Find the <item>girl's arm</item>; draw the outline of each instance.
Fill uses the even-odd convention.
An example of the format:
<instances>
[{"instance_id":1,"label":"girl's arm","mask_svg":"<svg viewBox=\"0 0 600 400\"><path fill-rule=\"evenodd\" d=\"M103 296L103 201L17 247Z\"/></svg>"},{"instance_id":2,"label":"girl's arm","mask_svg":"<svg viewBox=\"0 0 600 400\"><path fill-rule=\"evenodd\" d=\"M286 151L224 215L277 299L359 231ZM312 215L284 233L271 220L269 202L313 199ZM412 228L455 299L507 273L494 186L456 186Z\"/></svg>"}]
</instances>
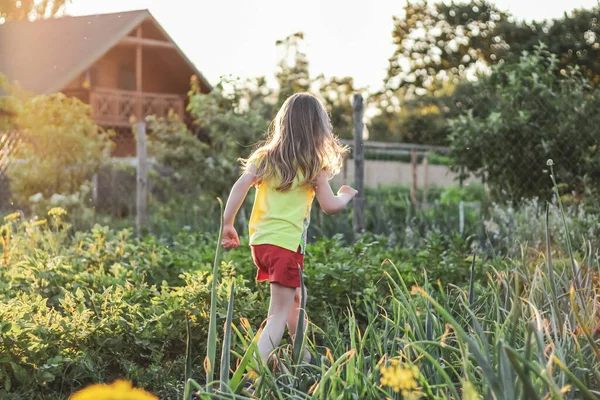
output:
<instances>
[{"instance_id":1,"label":"girl's arm","mask_svg":"<svg viewBox=\"0 0 600 400\"><path fill-rule=\"evenodd\" d=\"M328 176L326 171L321 171L317 177L315 189L316 196L322 211L329 215L335 214L341 211L358 193L355 189L345 185L339 189L337 196L333 193L328 181Z\"/></svg>"},{"instance_id":2,"label":"girl's arm","mask_svg":"<svg viewBox=\"0 0 600 400\"><path fill-rule=\"evenodd\" d=\"M242 205L249 190L253 185L255 180L255 167L250 167L236 182L233 186L227 201L224 213L224 222L222 244L225 248L231 249L239 246L239 237L233 225L237 213Z\"/></svg>"}]
</instances>

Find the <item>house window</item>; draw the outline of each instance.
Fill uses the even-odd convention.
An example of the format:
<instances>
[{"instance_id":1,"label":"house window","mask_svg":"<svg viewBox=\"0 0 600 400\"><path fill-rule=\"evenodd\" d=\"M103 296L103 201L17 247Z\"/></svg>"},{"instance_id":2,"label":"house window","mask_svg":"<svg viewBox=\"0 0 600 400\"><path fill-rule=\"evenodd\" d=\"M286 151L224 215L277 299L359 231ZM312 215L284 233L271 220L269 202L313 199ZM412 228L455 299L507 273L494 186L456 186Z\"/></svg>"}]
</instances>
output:
<instances>
[{"instance_id":1,"label":"house window","mask_svg":"<svg viewBox=\"0 0 600 400\"><path fill-rule=\"evenodd\" d=\"M119 71L119 88L123 90L136 90L136 82L135 69L128 65L121 65Z\"/></svg>"}]
</instances>

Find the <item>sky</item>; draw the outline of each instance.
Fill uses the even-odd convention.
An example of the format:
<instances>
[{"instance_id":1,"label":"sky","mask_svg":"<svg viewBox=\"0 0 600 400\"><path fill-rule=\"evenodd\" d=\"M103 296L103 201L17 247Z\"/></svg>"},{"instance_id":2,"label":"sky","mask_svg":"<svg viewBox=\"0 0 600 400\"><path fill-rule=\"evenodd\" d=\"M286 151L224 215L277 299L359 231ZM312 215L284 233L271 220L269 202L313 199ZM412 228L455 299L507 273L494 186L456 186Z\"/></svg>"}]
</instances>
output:
<instances>
[{"instance_id":1,"label":"sky","mask_svg":"<svg viewBox=\"0 0 600 400\"><path fill-rule=\"evenodd\" d=\"M206 0L73 0L66 10L69 15L84 15L142 9L148 9L211 83L215 84L223 74L246 78L262 76L272 79L280 55L274 42L300 30L305 33L305 50L309 59L311 76L315 77L320 74L328 76L352 76L357 87L376 90L380 87L386 75L388 60L394 50L391 34L393 26L392 16L401 13L404 0ZM575 8L590 8L598 4L596 0L496 0L497 6L521 19L531 20L557 17Z\"/></svg>"}]
</instances>

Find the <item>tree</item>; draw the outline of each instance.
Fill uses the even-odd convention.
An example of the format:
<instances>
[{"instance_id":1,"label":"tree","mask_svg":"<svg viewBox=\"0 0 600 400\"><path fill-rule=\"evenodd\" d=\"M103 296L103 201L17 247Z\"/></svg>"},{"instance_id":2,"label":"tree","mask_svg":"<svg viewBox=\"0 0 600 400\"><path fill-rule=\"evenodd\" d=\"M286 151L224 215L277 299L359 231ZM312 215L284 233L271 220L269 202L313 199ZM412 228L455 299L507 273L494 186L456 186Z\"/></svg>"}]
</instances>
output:
<instances>
[{"instance_id":1,"label":"tree","mask_svg":"<svg viewBox=\"0 0 600 400\"><path fill-rule=\"evenodd\" d=\"M471 86L467 79L468 73L501 60L512 61L518 58L513 53L513 48L506 43L516 36L528 44L532 42L530 28L514 22L509 15L500 11L490 3L479 0L465 4L418 1L406 4L402 17L394 17L394 29L393 33L396 49L391 58L384 90L373 96L373 103L380 112L370 120L369 133L371 139L385 141L395 141L437 145L447 144L448 127L446 120L460 112L467 104L459 98L465 93L453 91ZM497 32L509 32L503 36Z\"/></svg>"},{"instance_id":2,"label":"tree","mask_svg":"<svg viewBox=\"0 0 600 400\"><path fill-rule=\"evenodd\" d=\"M278 109L284 102L287 98L295 93L308 91L311 83L309 72L309 64L308 59L302 48L304 37L304 33L298 32L276 42L276 46L283 48L283 55L278 65L278 69L276 73L276 77L279 87L278 99L276 108Z\"/></svg>"},{"instance_id":3,"label":"tree","mask_svg":"<svg viewBox=\"0 0 600 400\"><path fill-rule=\"evenodd\" d=\"M197 80L193 81L190 93L188 110L193 118L196 132L191 131L186 125L174 118L170 120L150 119L151 149L159 164L175 172L173 181L179 193L197 195L202 193L217 196L225 196L240 173L238 159L247 157L255 144L264 138L269 122L263 115L265 111L259 101L259 95L255 99L253 85L238 81L225 79L218 83L209 94L201 93Z\"/></svg>"},{"instance_id":4,"label":"tree","mask_svg":"<svg viewBox=\"0 0 600 400\"><path fill-rule=\"evenodd\" d=\"M283 48L283 54L276 73L279 89L277 96L277 102L273 111L273 118L279 108L288 97L299 92L312 91L319 96L330 115L331 121L335 132L339 137L349 139L353 137L352 107L352 96L356 90L353 79L349 77L333 77L327 78L322 74L312 81L310 77L308 58L302 49L304 44L304 33L298 32L276 42L276 46Z\"/></svg>"},{"instance_id":5,"label":"tree","mask_svg":"<svg viewBox=\"0 0 600 400\"><path fill-rule=\"evenodd\" d=\"M0 0L0 23L9 21L28 20L50 18L61 15L64 12L66 4L72 0Z\"/></svg>"},{"instance_id":6,"label":"tree","mask_svg":"<svg viewBox=\"0 0 600 400\"><path fill-rule=\"evenodd\" d=\"M358 91L354 86L354 82L353 78L349 77L340 78L336 77L327 78L321 74L314 82L315 90L320 96L330 116L334 131L336 135L343 139L353 139L353 119L352 96Z\"/></svg>"},{"instance_id":7,"label":"tree","mask_svg":"<svg viewBox=\"0 0 600 400\"><path fill-rule=\"evenodd\" d=\"M448 145L448 129L447 118L457 112L455 91L458 86L447 84L435 92L425 96L410 96L400 95L396 97L381 96L374 99L373 103L379 112L369 121L369 138L373 140L436 145ZM404 88L398 92L407 92Z\"/></svg>"},{"instance_id":8,"label":"tree","mask_svg":"<svg viewBox=\"0 0 600 400\"><path fill-rule=\"evenodd\" d=\"M396 47L393 55L390 59L386 89L395 90L402 88L410 88L418 94L423 94L434 91L442 82L462 77L469 66L481 61L500 59L500 55L508 46L494 33L498 25L508 23L508 17L486 1L476 1L466 4L453 4L436 3L432 5L428 0L421 0L416 2L409 2L404 8L403 15L394 18L394 28L392 34Z\"/></svg>"},{"instance_id":9,"label":"tree","mask_svg":"<svg viewBox=\"0 0 600 400\"><path fill-rule=\"evenodd\" d=\"M487 0L478 0L460 3L432 2L423 0L406 4L401 16L394 18L394 29L392 33L396 48L390 60L385 89L392 92L400 88L410 89L408 94L424 95L438 89L447 81L457 83L475 69L505 62L516 62L524 51L532 52L539 43L547 44L550 51L558 56L558 74L570 67L580 67L588 78L596 84L600 79L600 8L596 7L590 10L578 10L551 21L532 22L518 21L508 13L500 10Z\"/></svg>"},{"instance_id":10,"label":"tree","mask_svg":"<svg viewBox=\"0 0 600 400\"><path fill-rule=\"evenodd\" d=\"M568 70L571 66L580 68L585 77L596 87L600 81L600 6L589 10L581 9L556 20L546 28L540 41L547 45L550 52L558 56L558 66L557 73L562 74L564 70Z\"/></svg>"},{"instance_id":11,"label":"tree","mask_svg":"<svg viewBox=\"0 0 600 400\"><path fill-rule=\"evenodd\" d=\"M491 107L489 98L480 98L484 93L475 93L471 82L483 73L489 73L489 67L497 64L518 62L523 51L532 52L541 43L547 43L547 50L557 55L557 67L554 72L559 76L572 68L578 68L594 87L600 80L600 7L589 10L578 10L551 21L531 22L517 21L509 14L498 9L490 2L486 0L459 3L435 2L420 0L406 5L401 16L395 18L393 36L397 47L391 58L384 90L375 96L375 103L380 112L372 119L369 130L371 138L381 140L406 141L430 144L444 144L448 130L446 121L469 109L474 100L481 103L473 112L481 112L481 104Z\"/></svg>"},{"instance_id":12,"label":"tree","mask_svg":"<svg viewBox=\"0 0 600 400\"><path fill-rule=\"evenodd\" d=\"M377 114L371 117L367 124L367 127L369 135L369 140L373 141L388 142L402 142L401 136L400 132L401 132L400 118L399 111L397 111L391 107L388 107L386 102L381 102L376 105Z\"/></svg>"},{"instance_id":13,"label":"tree","mask_svg":"<svg viewBox=\"0 0 600 400\"><path fill-rule=\"evenodd\" d=\"M474 91L479 93L465 114L450 121L451 135L451 155L455 161L455 169L464 176L468 173L476 173L488 183L494 197L498 199L519 201L523 198L540 197L548 200L551 195L552 185L546 164L548 159L552 159L563 192L578 200L597 191L595 183L600 179L600 149L597 145L597 127L600 122L600 91L591 89L584 77L575 69L561 73L559 59L542 46L532 54L524 54L517 63L506 63L495 66L491 75L474 84ZM486 97L490 102L480 101Z\"/></svg>"},{"instance_id":14,"label":"tree","mask_svg":"<svg viewBox=\"0 0 600 400\"><path fill-rule=\"evenodd\" d=\"M277 111L275 102L277 98L278 94L275 90L267 85L266 78L262 76L242 81L238 80L234 90L232 90L232 93L239 98L235 101L243 108L253 110L266 120L271 121L274 117Z\"/></svg>"}]
</instances>

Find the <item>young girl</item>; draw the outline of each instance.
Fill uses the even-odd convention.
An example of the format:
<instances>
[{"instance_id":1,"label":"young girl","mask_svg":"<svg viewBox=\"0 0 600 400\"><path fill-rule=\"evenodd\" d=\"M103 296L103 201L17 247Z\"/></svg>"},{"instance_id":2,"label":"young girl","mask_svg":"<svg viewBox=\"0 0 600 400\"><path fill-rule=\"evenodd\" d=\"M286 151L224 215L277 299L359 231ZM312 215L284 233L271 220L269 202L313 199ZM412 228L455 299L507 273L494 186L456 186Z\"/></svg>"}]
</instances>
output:
<instances>
[{"instance_id":1,"label":"young girl","mask_svg":"<svg viewBox=\"0 0 600 400\"><path fill-rule=\"evenodd\" d=\"M259 354L266 363L270 354L280 343L286 324L293 341L296 330L301 297L299 264L303 269L305 247L312 203L315 195L322 210L327 214L334 214L342 210L356 195L358 191L343 185L335 196L328 182L340 170L344 149L335 138L327 112L317 98L309 94L301 93L289 97L282 106L271 126L271 131L266 143L253 152L249 158L243 162L244 173L234 185L227 202L224 215L223 247L230 249L239 246L239 237L233 225L237 213L251 187L256 186L255 200L249 224L250 242L253 260L258 269L256 280L260 281L269 280L271 297L267 322L258 342ZM311 362L310 352L305 351L304 362Z\"/></svg>"}]
</instances>

